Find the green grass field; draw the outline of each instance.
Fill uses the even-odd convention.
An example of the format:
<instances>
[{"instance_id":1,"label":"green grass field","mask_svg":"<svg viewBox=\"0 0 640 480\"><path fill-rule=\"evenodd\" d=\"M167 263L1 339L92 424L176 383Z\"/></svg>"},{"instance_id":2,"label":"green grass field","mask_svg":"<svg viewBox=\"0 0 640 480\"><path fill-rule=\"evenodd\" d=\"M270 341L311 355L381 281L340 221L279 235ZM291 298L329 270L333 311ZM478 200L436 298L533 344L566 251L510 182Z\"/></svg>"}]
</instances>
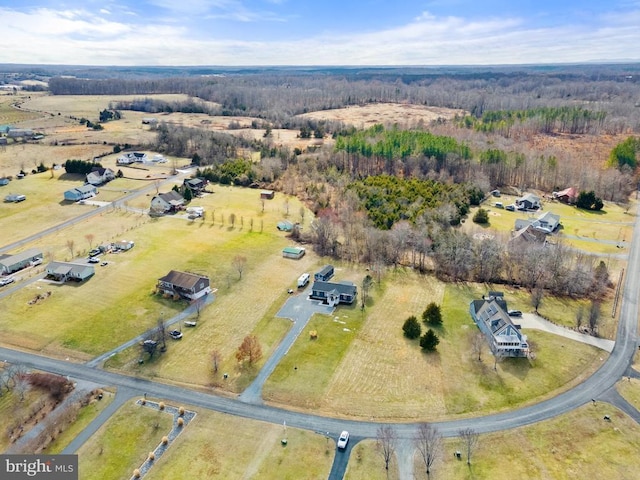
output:
<instances>
[{"instance_id":1,"label":"green grass field","mask_svg":"<svg viewBox=\"0 0 640 480\"><path fill-rule=\"evenodd\" d=\"M562 228L551 238L555 241L559 240L573 247L590 252L602 254L617 254L624 253L628 250L616 248L618 244L623 245L631 240L633 230L632 226L635 219L635 203L629 208L606 201L603 210L598 212L591 212L557 202L544 201L542 213L549 211L560 216ZM540 213L531 214L517 211L512 212L494 206L497 200L504 205L512 204L517 197L504 195L499 198L491 198L481 206L489 212L489 226L481 227L470 221L477 208L472 209L464 228L471 232L492 233L496 235L507 236L513 230L516 219L536 218Z\"/></svg>"},{"instance_id":2,"label":"green grass field","mask_svg":"<svg viewBox=\"0 0 640 480\"><path fill-rule=\"evenodd\" d=\"M379 451L375 440L363 440L352 449L347 470L345 473L345 480L395 480L399 479L397 460L395 456L391 460L388 471L386 471L383 457ZM421 478L421 475L415 475L415 478Z\"/></svg>"}]
</instances>

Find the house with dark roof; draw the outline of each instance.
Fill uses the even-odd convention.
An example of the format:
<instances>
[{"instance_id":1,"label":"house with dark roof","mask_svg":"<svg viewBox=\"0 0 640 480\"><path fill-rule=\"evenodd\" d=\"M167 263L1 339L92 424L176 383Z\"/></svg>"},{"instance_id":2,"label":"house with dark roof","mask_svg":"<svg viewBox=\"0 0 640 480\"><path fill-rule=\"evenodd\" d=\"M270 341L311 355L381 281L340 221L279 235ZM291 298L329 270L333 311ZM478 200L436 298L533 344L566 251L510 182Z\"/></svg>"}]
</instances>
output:
<instances>
[{"instance_id":1,"label":"house with dark roof","mask_svg":"<svg viewBox=\"0 0 640 480\"><path fill-rule=\"evenodd\" d=\"M541 200L538 196L531 193L528 193L515 200L516 207L520 210L536 210L541 208Z\"/></svg>"},{"instance_id":2,"label":"house with dark roof","mask_svg":"<svg viewBox=\"0 0 640 480\"><path fill-rule=\"evenodd\" d=\"M196 177L197 178L185 179L183 185L191 190L193 194L198 194L202 192L205 188L207 184L206 180L202 178Z\"/></svg>"},{"instance_id":3,"label":"house with dark roof","mask_svg":"<svg viewBox=\"0 0 640 480\"><path fill-rule=\"evenodd\" d=\"M508 314L507 305L502 292L491 292L480 300L473 300L470 304L470 313L473 320L484 335L494 356L499 357L527 357L530 351L526 335L522 334L519 326L513 324L511 318Z\"/></svg>"},{"instance_id":4,"label":"house with dark roof","mask_svg":"<svg viewBox=\"0 0 640 480\"><path fill-rule=\"evenodd\" d=\"M95 272L94 266L90 264L67 262L59 262L55 261L48 264L46 268L47 277L56 281L62 282L71 281L81 282L93 276Z\"/></svg>"},{"instance_id":5,"label":"house with dark roof","mask_svg":"<svg viewBox=\"0 0 640 480\"><path fill-rule=\"evenodd\" d=\"M143 163L147 161L147 154L142 152L127 152L118 157L115 164L122 165L126 165L134 163Z\"/></svg>"},{"instance_id":6,"label":"house with dark roof","mask_svg":"<svg viewBox=\"0 0 640 480\"><path fill-rule=\"evenodd\" d=\"M192 300L195 300L204 296L211 292L210 281L208 277L186 272L171 270L167 275L159 279L157 285L157 291L165 295L176 296Z\"/></svg>"},{"instance_id":7,"label":"house with dark roof","mask_svg":"<svg viewBox=\"0 0 640 480\"><path fill-rule=\"evenodd\" d=\"M357 294L357 286L351 282L345 281L334 283L335 282L315 281L312 287L312 293L310 294L310 298L319 300L331 306L335 306L339 304L352 304L356 300Z\"/></svg>"},{"instance_id":8,"label":"house with dark roof","mask_svg":"<svg viewBox=\"0 0 640 480\"><path fill-rule=\"evenodd\" d=\"M95 186L107 183L112 180L116 178L115 174L113 170L109 168L93 167L92 171L86 175L86 181L90 184Z\"/></svg>"},{"instance_id":9,"label":"house with dark roof","mask_svg":"<svg viewBox=\"0 0 640 480\"><path fill-rule=\"evenodd\" d=\"M41 250L35 248L31 248L17 254L11 255L0 255L0 274L9 274L33 264L42 262L43 254Z\"/></svg>"},{"instance_id":10,"label":"house with dark roof","mask_svg":"<svg viewBox=\"0 0 640 480\"><path fill-rule=\"evenodd\" d=\"M185 202L184 197L174 190L168 192L159 194L153 197L151 203L151 211L163 213L175 212L181 209Z\"/></svg>"},{"instance_id":11,"label":"house with dark roof","mask_svg":"<svg viewBox=\"0 0 640 480\"><path fill-rule=\"evenodd\" d=\"M319 271L314 274L314 280L316 281L320 281L325 282L329 280L333 277L334 273L334 266L329 264L327 265L326 265Z\"/></svg>"}]
</instances>

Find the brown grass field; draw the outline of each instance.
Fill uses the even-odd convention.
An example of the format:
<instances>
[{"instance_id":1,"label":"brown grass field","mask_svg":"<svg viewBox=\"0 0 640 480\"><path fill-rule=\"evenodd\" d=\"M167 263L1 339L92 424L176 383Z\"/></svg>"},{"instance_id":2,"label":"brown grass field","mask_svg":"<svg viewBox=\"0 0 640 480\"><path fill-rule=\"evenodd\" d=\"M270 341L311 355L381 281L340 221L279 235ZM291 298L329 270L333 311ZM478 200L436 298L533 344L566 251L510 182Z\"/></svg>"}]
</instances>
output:
<instances>
[{"instance_id":1,"label":"brown grass field","mask_svg":"<svg viewBox=\"0 0 640 480\"><path fill-rule=\"evenodd\" d=\"M640 426L625 414L608 404L600 402L595 406L588 404L560 417L518 429L480 436L479 442L471 461L471 467L467 466L465 456L462 461L454 460L453 452L457 450L464 452L464 447L458 438L445 441L443 460L435 465L432 478L481 479L507 480L515 477L550 480L569 480L583 478L598 480L618 479L625 480L637 479L640 461L636 452L640 445ZM426 478L421 460L416 458L414 465L417 478ZM602 420L604 415L610 415L610 422Z\"/></svg>"}]
</instances>

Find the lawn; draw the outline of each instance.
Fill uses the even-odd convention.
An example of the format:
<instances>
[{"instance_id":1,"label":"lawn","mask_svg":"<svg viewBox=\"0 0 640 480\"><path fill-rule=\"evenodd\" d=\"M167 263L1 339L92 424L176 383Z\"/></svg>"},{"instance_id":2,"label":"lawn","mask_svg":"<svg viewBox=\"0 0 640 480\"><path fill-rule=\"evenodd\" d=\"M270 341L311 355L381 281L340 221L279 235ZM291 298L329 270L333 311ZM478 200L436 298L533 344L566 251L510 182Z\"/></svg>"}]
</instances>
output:
<instances>
[{"instance_id":1,"label":"lawn","mask_svg":"<svg viewBox=\"0 0 640 480\"><path fill-rule=\"evenodd\" d=\"M79 466L79 475L83 480L115 478L129 478L135 468L139 467L145 460L149 452L153 451L161 441L162 437L168 434L171 429L173 421L172 415L138 405L132 400L117 411L98 431L93 437L78 450Z\"/></svg>"},{"instance_id":2,"label":"lawn","mask_svg":"<svg viewBox=\"0 0 640 480\"><path fill-rule=\"evenodd\" d=\"M400 479L396 457L395 454L390 463L388 472L385 470L383 457L379 451L375 440L363 440L353 447L349 459L349 463L345 475L345 480L395 480Z\"/></svg>"},{"instance_id":3,"label":"lawn","mask_svg":"<svg viewBox=\"0 0 640 480\"><path fill-rule=\"evenodd\" d=\"M510 212L503 208L495 207L496 200L504 205L512 204L517 197L507 195L503 195L499 198L492 197L481 206L489 211L489 226L481 227L470 221L477 208L473 208L469 215L469 220L465 222L464 228L471 233L480 233L506 236L513 230L516 219L535 218L540 214L549 211L560 216L561 227L557 235L550 237L562 241L566 244L585 251L602 254L615 254L626 253L627 249L620 249L617 245L627 245L631 240L635 215L635 201L630 208L606 201L602 211L594 212L584 210L558 202L543 201L543 209L540 213Z\"/></svg>"},{"instance_id":4,"label":"lawn","mask_svg":"<svg viewBox=\"0 0 640 480\"><path fill-rule=\"evenodd\" d=\"M272 479L326 479L330 471L335 449L335 441L312 432L280 426L207 411L201 411L171 446L167 455L163 456L149 472L146 478L153 480L185 478L185 472L189 471L189 478L214 479L239 479L258 478L267 480ZM280 441L287 438L287 445L283 446Z\"/></svg>"},{"instance_id":5,"label":"lawn","mask_svg":"<svg viewBox=\"0 0 640 480\"><path fill-rule=\"evenodd\" d=\"M101 400L94 399L88 404L81 408L75 421L60 434L56 438L44 451L44 453L56 454L62 452L76 436L86 428L114 399L114 392L103 391L103 396Z\"/></svg>"},{"instance_id":6,"label":"lawn","mask_svg":"<svg viewBox=\"0 0 640 480\"><path fill-rule=\"evenodd\" d=\"M400 270L387 274L372 293L373 304L362 314L358 309L339 307L332 318L320 315L315 317L267 381L263 393L265 399L301 408L310 408L319 413L366 419L409 420L444 418L481 412L494 412L529 403L575 384L600 365L607 354L597 349L538 331L527 331L536 355L535 360L509 359L495 365L486 346L480 363L470 352L470 339L477 331L468 312L469 302L485 293L480 285L462 286L444 285L429 277L423 277L411 272ZM436 330L441 342L436 353L424 354L416 341L411 341L403 337L401 327L408 315L416 315L419 319L427 304L432 301L442 305L445 326ZM310 330L318 331L318 339L310 340Z\"/></svg>"},{"instance_id":7,"label":"lawn","mask_svg":"<svg viewBox=\"0 0 640 480\"><path fill-rule=\"evenodd\" d=\"M65 245L68 240L74 240L76 255L89 249L89 242L83 237L89 233L94 234L94 244L123 238L135 241L136 247L127 253L102 255L110 264L106 267L96 267L96 275L83 284L55 285L37 282L1 300L5 313L0 320L0 325L5 331L4 342L38 350L74 350L91 355L102 353L153 326L162 314L167 319L185 306L152 295L157 279L172 269L195 271L208 274L212 279L213 287L218 289L218 298L204 315L197 337L208 339L199 346L208 350L220 346L226 357L231 357L244 336L252 331L266 312L303 270L317 262L311 254L297 262L282 258L280 250L290 242L274 226L281 217L280 211L267 208L263 214L258 209L258 202L252 203L247 200L257 195L256 190L228 188L209 197L222 204L219 215L228 214L223 207L233 208L236 200L253 206L244 219L239 209L236 226L196 222L175 218L152 218L114 209L33 243L57 259L70 259L70 253ZM247 257L247 265L240 282L230 262L236 254ZM26 303L44 290L54 292L45 302L35 305ZM167 375L184 375L184 364L172 373L172 367L162 366ZM202 359L204 370L198 377L204 381L210 372L208 360ZM182 342L192 355L200 351L188 342ZM249 227L251 213L255 219L253 231ZM230 192L234 200L226 200L224 191ZM237 298L251 298L251 302L238 302ZM81 315L68 315L72 312L91 312ZM215 322L207 322L207 318L216 318Z\"/></svg>"},{"instance_id":8,"label":"lawn","mask_svg":"<svg viewBox=\"0 0 640 480\"><path fill-rule=\"evenodd\" d=\"M555 480L566 480L584 478L599 480L619 479L624 480L636 479L640 461L637 452L640 445L640 426L622 412L604 403L586 405L558 418L513 430L480 436L478 445L471 459L472 464L469 468L464 457L462 461L455 460L453 454L455 450L465 451L460 439L446 439L442 461L434 466L432 478L439 478L509 480L515 478L529 478ZM416 478L426 478L423 465L417 457L415 463ZM603 421L604 415L610 415L611 422Z\"/></svg>"}]
</instances>

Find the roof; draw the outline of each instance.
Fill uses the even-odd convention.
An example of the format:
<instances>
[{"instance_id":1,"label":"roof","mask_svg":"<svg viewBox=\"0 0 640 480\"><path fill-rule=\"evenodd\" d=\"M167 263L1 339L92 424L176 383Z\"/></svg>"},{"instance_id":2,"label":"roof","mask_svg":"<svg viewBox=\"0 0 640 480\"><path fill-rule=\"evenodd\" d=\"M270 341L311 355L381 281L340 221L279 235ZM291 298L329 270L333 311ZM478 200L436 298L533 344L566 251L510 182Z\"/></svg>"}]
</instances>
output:
<instances>
[{"instance_id":1,"label":"roof","mask_svg":"<svg viewBox=\"0 0 640 480\"><path fill-rule=\"evenodd\" d=\"M544 242L546 234L536 229L530 224L529 224L519 229L512 235L511 241L518 240L522 240L528 242ZM517 227L517 221L516 222L516 229Z\"/></svg>"},{"instance_id":2,"label":"roof","mask_svg":"<svg viewBox=\"0 0 640 480\"><path fill-rule=\"evenodd\" d=\"M96 186L86 184L75 188L75 190L77 190L83 193L92 192L96 190Z\"/></svg>"},{"instance_id":3,"label":"roof","mask_svg":"<svg viewBox=\"0 0 640 480\"><path fill-rule=\"evenodd\" d=\"M69 262L63 262L53 261L48 264L46 268L47 272L50 272L57 275L68 275L71 273L77 274L89 270L92 274L95 270L93 266L88 264L84 264Z\"/></svg>"},{"instance_id":4,"label":"roof","mask_svg":"<svg viewBox=\"0 0 640 480\"><path fill-rule=\"evenodd\" d=\"M193 289L200 280L209 280L208 277L203 276L190 273L172 270L165 276L160 278L159 281L162 282L169 283L175 286L190 290Z\"/></svg>"},{"instance_id":5,"label":"roof","mask_svg":"<svg viewBox=\"0 0 640 480\"><path fill-rule=\"evenodd\" d=\"M177 192L175 190L171 190L171 191L164 193L159 194L158 197L159 197L164 201L172 205L179 205L183 203L184 202L184 198Z\"/></svg>"},{"instance_id":6,"label":"roof","mask_svg":"<svg viewBox=\"0 0 640 480\"><path fill-rule=\"evenodd\" d=\"M197 178L192 178L184 181L184 183L192 187L197 187L205 183L204 179L196 177Z\"/></svg>"},{"instance_id":7,"label":"roof","mask_svg":"<svg viewBox=\"0 0 640 480\"><path fill-rule=\"evenodd\" d=\"M526 193L521 197L516 200L516 202L519 202L528 201L532 203L540 202L540 197L534 194L530 193Z\"/></svg>"},{"instance_id":8,"label":"roof","mask_svg":"<svg viewBox=\"0 0 640 480\"><path fill-rule=\"evenodd\" d=\"M334 292L341 294L353 295L356 293L357 289L356 285L351 282L344 281L336 283L330 282L315 281L313 285L312 290L317 291Z\"/></svg>"},{"instance_id":9,"label":"roof","mask_svg":"<svg viewBox=\"0 0 640 480\"><path fill-rule=\"evenodd\" d=\"M321 275L325 275L333 271L334 269L333 265L327 264L329 265L325 265L320 271L316 272Z\"/></svg>"},{"instance_id":10,"label":"roof","mask_svg":"<svg viewBox=\"0 0 640 480\"><path fill-rule=\"evenodd\" d=\"M43 255L42 251L36 248L32 248L13 255L8 255L0 258L0 262L5 265L18 263L32 258L38 256L42 257Z\"/></svg>"},{"instance_id":11,"label":"roof","mask_svg":"<svg viewBox=\"0 0 640 480\"><path fill-rule=\"evenodd\" d=\"M484 323L499 343L506 342L526 342L527 338L512 322L506 310L506 302L500 300L489 296L489 299L477 300L472 301L473 309L475 313L477 320Z\"/></svg>"},{"instance_id":12,"label":"roof","mask_svg":"<svg viewBox=\"0 0 640 480\"><path fill-rule=\"evenodd\" d=\"M296 254L298 254L306 250L302 247L286 247L283 249L283 253Z\"/></svg>"},{"instance_id":13,"label":"roof","mask_svg":"<svg viewBox=\"0 0 640 480\"><path fill-rule=\"evenodd\" d=\"M561 191L555 192L554 191L553 196L557 198L560 197L577 198L578 196L578 190L574 187L569 187Z\"/></svg>"}]
</instances>

